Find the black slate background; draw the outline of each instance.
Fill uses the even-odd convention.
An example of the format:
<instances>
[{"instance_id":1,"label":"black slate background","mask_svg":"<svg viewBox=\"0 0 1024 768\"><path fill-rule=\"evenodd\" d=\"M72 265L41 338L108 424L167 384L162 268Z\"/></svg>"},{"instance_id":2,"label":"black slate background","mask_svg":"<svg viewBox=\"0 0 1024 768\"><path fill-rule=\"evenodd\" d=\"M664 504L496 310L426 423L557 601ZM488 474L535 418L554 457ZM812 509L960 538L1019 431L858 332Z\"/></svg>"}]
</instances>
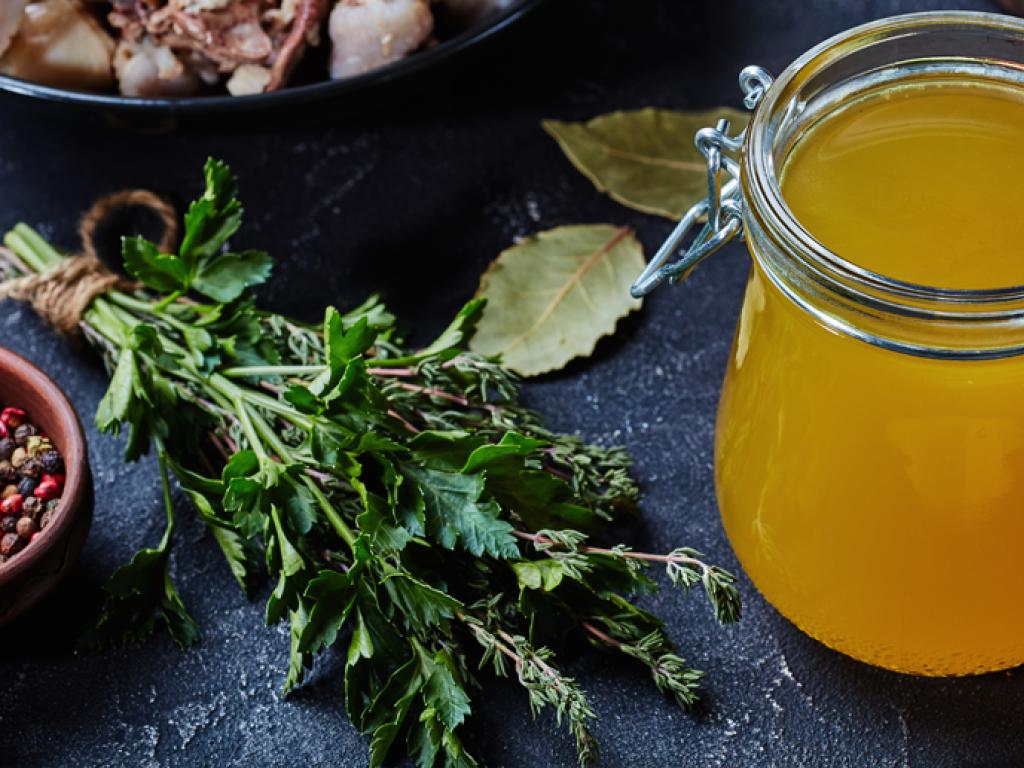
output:
<instances>
[{"instance_id":1,"label":"black slate background","mask_svg":"<svg viewBox=\"0 0 1024 768\"><path fill-rule=\"evenodd\" d=\"M353 100L231 120L119 126L87 113L58 111L12 98L0 98L0 230L27 220L59 243L72 248L76 217L100 194L128 186L148 186L182 203L198 190L201 161L210 154L229 160L240 175L249 219L238 244L267 248L278 258L277 279L260 293L266 306L313 319L329 301L347 305L378 289L422 339L437 330L472 291L485 264L517 236L563 223L609 221L633 225L652 251L670 223L633 213L600 196L572 169L537 124L540 117L583 118L614 109L647 106L698 108L739 101L734 78L744 64L758 62L775 72L819 39L867 19L928 8L993 8L992 2L795 1L555 0L491 45L425 77ZM71 628L107 574L139 545L158 540L162 518L153 462L124 466L117 441L89 432L97 490L96 520L81 562L59 591L24 622L0 632L0 766L366 766L366 743L343 718L339 654L323 657L305 687L286 702L277 697L287 659L286 631L262 627L262 606L243 601L214 544L184 509L174 570L179 586L204 632L201 646L182 653L162 634L140 647L88 657L70 654ZM744 578L745 618L737 628L717 628L702 601L667 592L644 603L664 615L687 657L707 672L705 705L692 716L673 709L635 668L610 657L586 653L566 659L566 668L589 685L607 766L642 768L657 766L1024 766L1024 693L1019 671L963 680L914 679L873 669L833 653L801 634L775 613ZM712 482L712 441L716 402L748 262L741 246L710 260L687 286L662 290L589 360L527 386L526 397L557 428L629 446L645 491L645 515L633 543L658 550L689 543L736 567L718 521ZM546 715L532 725L520 690L498 683L482 695L467 739L490 766L574 766L570 738ZM0 342L38 362L65 386L87 422L104 390L104 373L89 353L53 336L23 307L0 304Z\"/></svg>"}]
</instances>

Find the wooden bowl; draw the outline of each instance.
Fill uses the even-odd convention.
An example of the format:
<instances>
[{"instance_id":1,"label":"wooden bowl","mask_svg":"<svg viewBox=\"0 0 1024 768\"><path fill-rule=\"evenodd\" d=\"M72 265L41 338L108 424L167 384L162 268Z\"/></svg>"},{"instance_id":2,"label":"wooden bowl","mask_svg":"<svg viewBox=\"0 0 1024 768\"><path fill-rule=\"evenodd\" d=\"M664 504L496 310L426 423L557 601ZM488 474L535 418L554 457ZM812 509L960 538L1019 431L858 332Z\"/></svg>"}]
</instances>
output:
<instances>
[{"instance_id":1,"label":"wooden bowl","mask_svg":"<svg viewBox=\"0 0 1024 768\"><path fill-rule=\"evenodd\" d=\"M0 566L0 625L10 622L44 597L70 570L79 555L91 524L93 507L93 490L83 429L75 410L59 387L38 368L13 352L0 347L0 404L25 409L29 418L51 441L64 458L66 475L64 492L50 523L21 552Z\"/></svg>"}]
</instances>

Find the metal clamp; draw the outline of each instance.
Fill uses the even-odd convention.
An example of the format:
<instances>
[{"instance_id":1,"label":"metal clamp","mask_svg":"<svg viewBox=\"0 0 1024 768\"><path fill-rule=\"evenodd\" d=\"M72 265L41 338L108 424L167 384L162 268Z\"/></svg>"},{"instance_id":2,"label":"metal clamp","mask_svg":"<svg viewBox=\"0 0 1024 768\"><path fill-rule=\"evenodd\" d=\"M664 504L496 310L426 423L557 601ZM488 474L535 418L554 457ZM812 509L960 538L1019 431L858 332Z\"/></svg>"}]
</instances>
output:
<instances>
[{"instance_id":1,"label":"metal clamp","mask_svg":"<svg viewBox=\"0 0 1024 768\"><path fill-rule=\"evenodd\" d=\"M735 136L729 136L729 121L721 118L714 128L702 128L695 136L696 147L707 160L707 195L689 209L631 287L631 296L640 299L666 280L673 282L685 279L703 260L743 233L742 202L739 186L740 166L736 157L743 145L746 129ZM739 82L747 109L754 110L773 80L767 71L757 66L747 66L740 73ZM703 220L703 226L677 260L667 263L693 228ZM723 169L730 178L722 184Z\"/></svg>"}]
</instances>

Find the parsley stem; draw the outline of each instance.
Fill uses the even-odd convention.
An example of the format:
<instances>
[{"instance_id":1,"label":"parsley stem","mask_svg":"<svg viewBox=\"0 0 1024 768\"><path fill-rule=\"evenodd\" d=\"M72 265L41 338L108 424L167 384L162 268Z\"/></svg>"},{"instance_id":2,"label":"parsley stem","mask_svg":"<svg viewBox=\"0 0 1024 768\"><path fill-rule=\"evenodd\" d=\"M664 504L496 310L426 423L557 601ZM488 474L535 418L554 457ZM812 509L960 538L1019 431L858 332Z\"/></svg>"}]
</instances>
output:
<instances>
[{"instance_id":1,"label":"parsley stem","mask_svg":"<svg viewBox=\"0 0 1024 768\"><path fill-rule=\"evenodd\" d=\"M354 553L357 536L344 520L312 478L305 476L304 481L335 530Z\"/></svg>"},{"instance_id":2,"label":"parsley stem","mask_svg":"<svg viewBox=\"0 0 1024 768\"><path fill-rule=\"evenodd\" d=\"M222 369L221 374L228 378L242 378L272 376L295 376L319 374L327 367L323 365L266 365L264 366L239 366Z\"/></svg>"},{"instance_id":3,"label":"parsley stem","mask_svg":"<svg viewBox=\"0 0 1024 768\"><path fill-rule=\"evenodd\" d=\"M254 451L259 458L264 459L269 458L264 447L255 430L251 419L248 407L244 401L240 396L236 396L232 400L233 407L239 420L239 423L245 435L250 448Z\"/></svg>"}]
</instances>

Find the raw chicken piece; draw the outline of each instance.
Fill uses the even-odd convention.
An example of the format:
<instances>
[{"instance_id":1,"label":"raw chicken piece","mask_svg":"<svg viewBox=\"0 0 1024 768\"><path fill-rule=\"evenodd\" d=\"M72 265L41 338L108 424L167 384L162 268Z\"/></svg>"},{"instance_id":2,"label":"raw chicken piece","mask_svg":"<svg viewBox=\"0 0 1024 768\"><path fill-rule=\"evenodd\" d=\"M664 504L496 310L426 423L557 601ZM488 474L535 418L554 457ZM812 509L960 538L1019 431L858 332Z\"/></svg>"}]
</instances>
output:
<instances>
[{"instance_id":1,"label":"raw chicken piece","mask_svg":"<svg viewBox=\"0 0 1024 768\"><path fill-rule=\"evenodd\" d=\"M468 26L475 24L492 14L505 9L511 5L511 0L441 0L441 5L445 6L459 23Z\"/></svg>"},{"instance_id":2,"label":"raw chicken piece","mask_svg":"<svg viewBox=\"0 0 1024 768\"><path fill-rule=\"evenodd\" d=\"M165 5L144 18L145 31L157 44L169 47L176 51L191 49L216 63L223 72L231 72L241 63L261 63L273 53L273 44L259 22L262 0L236 0L221 9L212 11L181 10L176 4Z\"/></svg>"},{"instance_id":3,"label":"raw chicken piece","mask_svg":"<svg viewBox=\"0 0 1024 768\"><path fill-rule=\"evenodd\" d=\"M330 14L329 32L333 45L331 61L331 78L338 79L357 75L401 59L426 41L433 29L433 18L426 0L340 0Z\"/></svg>"},{"instance_id":4,"label":"raw chicken piece","mask_svg":"<svg viewBox=\"0 0 1024 768\"><path fill-rule=\"evenodd\" d=\"M25 8L29 0L0 0L0 57L5 52L21 24Z\"/></svg>"},{"instance_id":5,"label":"raw chicken piece","mask_svg":"<svg viewBox=\"0 0 1024 768\"><path fill-rule=\"evenodd\" d=\"M44 0L28 4L25 8L21 25L0 61L0 73L57 87L100 90L110 87L113 82L112 61L115 45L114 41L91 15L75 0Z\"/></svg>"},{"instance_id":6,"label":"raw chicken piece","mask_svg":"<svg viewBox=\"0 0 1024 768\"><path fill-rule=\"evenodd\" d=\"M272 77L271 69L255 64L242 64L234 70L226 85L228 92L233 96L249 95L261 93L265 90Z\"/></svg>"},{"instance_id":7,"label":"raw chicken piece","mask_svg":"<svg viewBox=\"0 0 1024 768\"><path fill-rule=\"evenodd\" d=\"M195 92L199 86L199 80L168 47L158 46L148 37L143 37L137 42L122 40L118 45L114 59L114 65L121 94L125 95L147 97L186 96Z\"/></svg>"}]
</instances>

